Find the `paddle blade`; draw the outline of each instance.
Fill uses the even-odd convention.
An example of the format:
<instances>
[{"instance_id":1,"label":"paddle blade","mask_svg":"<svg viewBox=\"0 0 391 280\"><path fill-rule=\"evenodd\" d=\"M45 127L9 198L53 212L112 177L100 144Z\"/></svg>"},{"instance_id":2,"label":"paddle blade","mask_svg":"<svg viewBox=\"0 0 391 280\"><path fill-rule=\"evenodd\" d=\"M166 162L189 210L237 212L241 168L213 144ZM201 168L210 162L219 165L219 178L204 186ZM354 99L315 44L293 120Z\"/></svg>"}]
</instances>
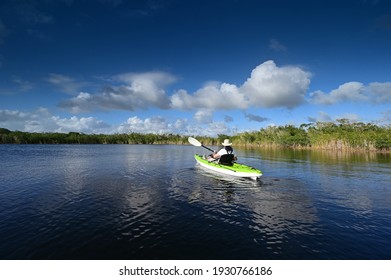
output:
<instances>
[{"instance_id":1,"label":"paddle blade","mask_svg":"<svg viewBox=\"0 0 391 280\"><path fill-rule=\"evenodd\" d=\"M203 145L196 139L192 137L188 137L188 142L193 145L196 146L200 147L201 146Z\"/></svg>"}]
</instances>

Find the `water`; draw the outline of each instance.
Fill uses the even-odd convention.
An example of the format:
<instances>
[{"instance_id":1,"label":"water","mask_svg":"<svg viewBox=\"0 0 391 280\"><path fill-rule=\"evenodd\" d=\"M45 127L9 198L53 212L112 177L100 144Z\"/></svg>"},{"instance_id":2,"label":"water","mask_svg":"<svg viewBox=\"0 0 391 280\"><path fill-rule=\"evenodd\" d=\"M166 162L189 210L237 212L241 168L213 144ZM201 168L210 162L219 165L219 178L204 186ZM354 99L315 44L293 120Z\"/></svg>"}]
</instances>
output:
<instances>
[{"instance_id":1,"label":"water","mask_svg":"<svg viewBox=\"0 0 391 280\"><path fill-rule=\"evenodd\" d=\"M191 146L150 145L0 145L0 259L391 259L391 155L354 154L331 152L268 150L236 150L241 162L259 168L265 173L260 182L229 178L209 173L196 164L192 154L208 151Z\"/></svg>"}]
</instances>

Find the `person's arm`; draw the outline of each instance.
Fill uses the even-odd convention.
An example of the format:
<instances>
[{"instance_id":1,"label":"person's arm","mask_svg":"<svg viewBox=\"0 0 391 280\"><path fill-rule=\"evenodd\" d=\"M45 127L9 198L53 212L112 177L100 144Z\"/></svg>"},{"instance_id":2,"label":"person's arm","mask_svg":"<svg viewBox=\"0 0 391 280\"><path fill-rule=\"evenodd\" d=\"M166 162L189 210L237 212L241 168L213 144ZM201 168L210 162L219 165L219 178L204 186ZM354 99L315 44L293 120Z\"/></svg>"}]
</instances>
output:
<instances>
[{"instance_id":1,"label":"person's arm","mask_svg":"<svg viewBox=\"0 0 391 280\"><path fill-rule=\"evenodd\" d=\"M213 154L213 158L218 159L224 154L226 153L224 148L222 149L221 149L217 152Z\"/></svg>"},{"instance_id":2,"label":"person's arm","mask_svg":"<svg viewBox=\"0 0 391 280\"><path fill-rule=\"evenodd\" d=\"M215 160L216 159L220 158L220 154L219 156L218 152L216 152L212 154L212 156Z\"/></svg>"}]
</instances>

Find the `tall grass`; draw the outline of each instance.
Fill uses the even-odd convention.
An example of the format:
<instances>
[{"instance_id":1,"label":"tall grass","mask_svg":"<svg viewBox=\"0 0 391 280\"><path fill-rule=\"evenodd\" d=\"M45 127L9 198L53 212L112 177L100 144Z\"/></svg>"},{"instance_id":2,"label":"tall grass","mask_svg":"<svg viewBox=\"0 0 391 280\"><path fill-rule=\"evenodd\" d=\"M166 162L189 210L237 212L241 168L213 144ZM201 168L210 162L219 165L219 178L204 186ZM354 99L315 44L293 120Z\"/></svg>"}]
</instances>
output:
<instances>
[{"instance_id":1,"label":"tall grass","mask_svg":"<svg viewBox=\"0 0 391 280\"><path fill-rule=\"evenodd\" d=\"M282 147L312 149L355 150L378 151L391 151L391 126L380 126L370 123L352 122L342 119L335 122L320 122L300 125L299 127L291 125L279 126L270 126L257 131L245 132L230 136L221 134L216 137L197 136L197 139L206 145L220 145L225 138L229 138L233 141L234 145L242 146L265 147L273 147L277 148ZM187 136L175 134L144 134L131 132L126 134L85 134L76 132L64 133L32 133L16 131L11 131L4 128L0 128L0 144L10 143L23 144L187 144Z\"/></svg>"},{"instance_id":2,"label":"tall grass","mask_svg":"<svg viewBox=\"0 0 391 280\"><path fill-rule=\"evenodd\" d=\"M374 124L358 122L351 123L345 120L339 120L338 123L328 122L322 122L307 124L303 124L298 127L290 125L264 128L258 131L241 133L231 138L238 145L248 145L253 146L303 148L331 149L340 150L357 150L380 151L391 151L391 127L378 126Z\"/></svg>"}]
</instances>

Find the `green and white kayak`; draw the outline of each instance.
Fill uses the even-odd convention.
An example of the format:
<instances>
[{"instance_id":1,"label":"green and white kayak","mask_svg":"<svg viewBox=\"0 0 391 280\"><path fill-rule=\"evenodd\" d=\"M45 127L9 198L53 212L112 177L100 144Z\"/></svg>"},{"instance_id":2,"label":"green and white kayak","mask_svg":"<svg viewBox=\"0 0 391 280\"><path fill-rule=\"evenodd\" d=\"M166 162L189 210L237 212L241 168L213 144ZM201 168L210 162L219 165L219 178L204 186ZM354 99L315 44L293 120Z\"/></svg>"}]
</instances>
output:
<instances>
[{"instance_id":1,"label":"green and white kayak","mask_svg":"<svg viewBox=\"0 0 391 280\"><path fill-rule=\"evenodd\" d=\"M236 163L236 162L231 165L226 165L220 164L216 161L211 162L206 159L201 155L195 154L195 156L194 156L196 160L201 166L213 171L220 173L237 177L248 178L255 180L259 179L262 175L262 172L259 170L247 165Z\"/></svg>"}]
</instances>

